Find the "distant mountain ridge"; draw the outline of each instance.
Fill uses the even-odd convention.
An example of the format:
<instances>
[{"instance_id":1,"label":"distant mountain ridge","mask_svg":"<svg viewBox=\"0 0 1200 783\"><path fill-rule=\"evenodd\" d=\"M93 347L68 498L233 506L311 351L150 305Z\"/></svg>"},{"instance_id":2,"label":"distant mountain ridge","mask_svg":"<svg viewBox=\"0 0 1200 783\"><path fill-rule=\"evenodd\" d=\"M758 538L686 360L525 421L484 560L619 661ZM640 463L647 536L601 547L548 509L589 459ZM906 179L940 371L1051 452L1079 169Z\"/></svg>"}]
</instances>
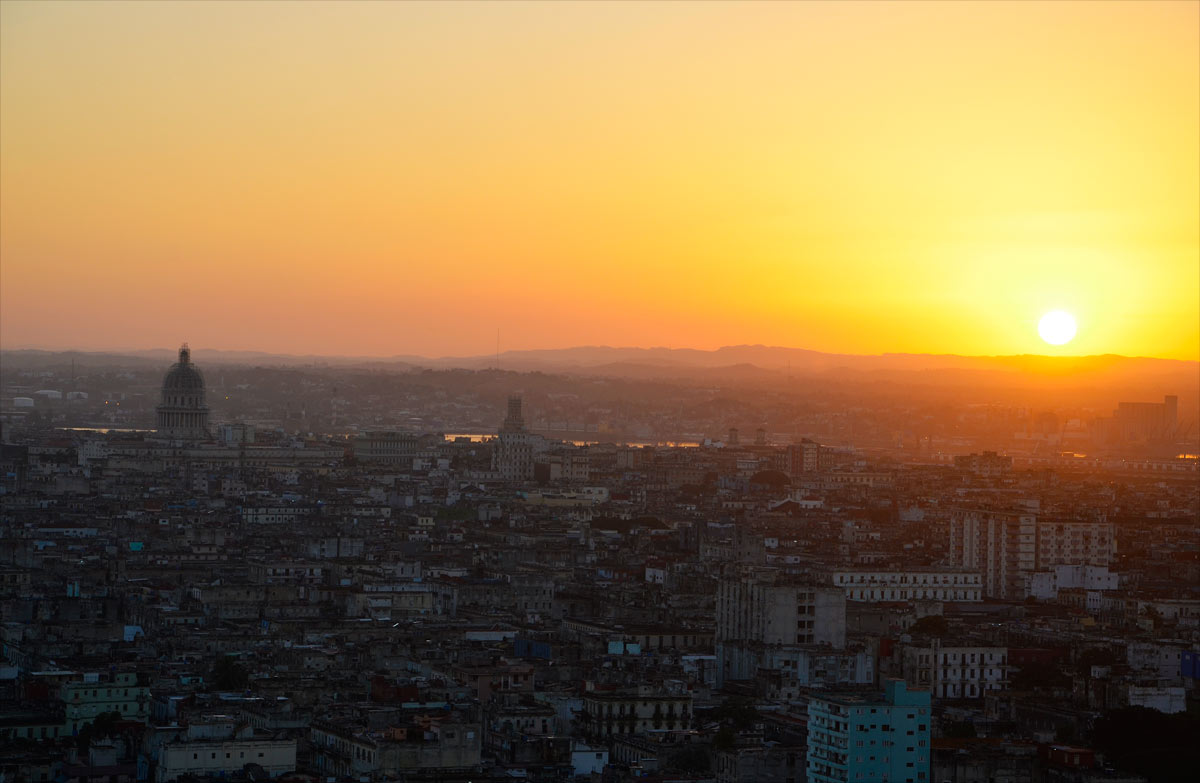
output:
<instances>
[{"instance_id":1,"label":"distant mountain ridge","mask_svg":"<svg viewBox=\"0 0 1200 783\"><path fill-rule=\"evenodd\" d=\"M512 350L496 355L436 358L402 354L385 357L358 357L282 354L254 351L235 351L195 348L192 354L200 366L221 364L352 367L401 370L450 369L533 371L615 377L668 378L717 381L723 378L743 380L796 376L966 385L975 382L1027 385L1089 384L1171 389L1183 394L1200 387L1200 362L1195 361L1112 355L1058 357L1038 355L987 356L892 353L869 355L826 353L807 349L757 345L736 345L713 350L595 346L583 346L561 349ZM167 365L175 360L176 350L166 349L100 352L27 350L2 350L0 356L27 364L70 361Z\"/></svg>"}]
</instances>

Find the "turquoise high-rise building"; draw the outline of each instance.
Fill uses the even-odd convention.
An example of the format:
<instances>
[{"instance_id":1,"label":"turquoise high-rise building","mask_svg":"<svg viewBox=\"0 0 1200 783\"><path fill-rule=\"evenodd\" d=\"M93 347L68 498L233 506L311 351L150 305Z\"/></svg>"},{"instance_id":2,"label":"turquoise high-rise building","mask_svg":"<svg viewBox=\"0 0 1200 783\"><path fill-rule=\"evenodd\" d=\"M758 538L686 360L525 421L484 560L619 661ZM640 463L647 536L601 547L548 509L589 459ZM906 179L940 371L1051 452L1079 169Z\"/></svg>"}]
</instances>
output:
<instances>
[{"instance_id":1,"label":"turquoise high-rise building","mask_svg":"<svg viewBox=\"0 0 1200 783\"><path fill-rule=\"evenodd\" d=\"M809 783L930 783L930 740L931 694L927 691L908 691L904 680L889 680L883 694L864 692L842 692L814 695L809 702L807 771Z\"/></svg>"}]
</instances>

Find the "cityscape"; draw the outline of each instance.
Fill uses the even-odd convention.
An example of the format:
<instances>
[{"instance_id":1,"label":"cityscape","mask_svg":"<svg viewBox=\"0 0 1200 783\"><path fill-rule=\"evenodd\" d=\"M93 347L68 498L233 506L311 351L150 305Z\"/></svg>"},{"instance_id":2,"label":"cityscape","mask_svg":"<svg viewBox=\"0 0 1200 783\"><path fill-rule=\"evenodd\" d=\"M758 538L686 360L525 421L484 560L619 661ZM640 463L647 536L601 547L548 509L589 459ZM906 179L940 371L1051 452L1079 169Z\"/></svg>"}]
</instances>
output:
<instances>
[{"instance_id":1,"label":"cityscape","mask_svg":"<svg viewBox=\"0 0 1200 783\"><path fill-rule=\"evenodd\" d=\"M4 0L0 15L0 783L1192 783L1200 772L1200 2L465 2L149 3Z\"/></svg>"},{"instance_id":2,"label":"cityscape","mask_svg":"<svg viewBox=\"0 0 1200 783\"><path fill-rule=\"evenodd\" d=\"M1164 781L1196 763L1192 744L1165 745L1149 760L1124 738L1143 722L1189 738L1200 677L1200 481L1195 419L1184 423L1176 394L1157 402L1127 401L1082 423L1053 410L965 404L922 417L910 405L778 411L777 391L751 386L644 394L635 408L604 399L630 393L611 381L597 397L594 378L488 369L433 371L213 366L184 344L155 387L150 362L70 355L8 352L2 375L4 552L5 768L14 780L252 779L793 781L880 780ZM678 429L642 430L644 409ZM642 443L606 438L612 430L640 434ZM425 422L477 433L420 429Z\"/></svg>"}]
</instances>

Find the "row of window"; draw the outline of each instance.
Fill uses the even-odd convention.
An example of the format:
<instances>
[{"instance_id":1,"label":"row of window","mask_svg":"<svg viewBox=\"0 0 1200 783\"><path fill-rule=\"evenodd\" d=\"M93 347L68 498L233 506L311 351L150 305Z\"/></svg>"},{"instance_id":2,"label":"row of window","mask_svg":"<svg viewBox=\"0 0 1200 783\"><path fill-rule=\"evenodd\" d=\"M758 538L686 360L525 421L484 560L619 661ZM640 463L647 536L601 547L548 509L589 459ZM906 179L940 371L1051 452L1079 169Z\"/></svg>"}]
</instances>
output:
<instances>
[{"instance_id":1,"label":"row of window","mask_svg":"<svg viewBox=\"0 0 1200 783\"><path fill-rule=\"evenodd\" d=\"M129 696L129 690L124 688L121 694L114 693L116 689L104 689L103 697ZM83 695L89 695L85 689L84 691L74 690L74 698L78 699ZM100 695L98 689L93 689L90 694L91 696L96 697Z\"/></svg>"},{"instance_id":2,"label":"row of window","mask_svg":"<svg viewBox=\"0 0 1200 783\"><path fill-rule=\"evenodd\" d=\"M978 662L987 662L991 663L995 662L998 656L1000 664L1004 664L1006 659L1006 655L998 653L943 653L941 662L944 664L949 663L959 663L960 661L964 663L977 663L976 656L979 655ZM969 662L967 657L969 654Z\"/></svg>"},{"instance_id":3,"label":"row of window","mask_svg":"<svg viewBox=\"0 0 1200 783\"><path fill-rule=\"evenodd\" d=\"M953 598L957 596L969 598L979 598L980 590L976 588L964 588L958 591L941 589L913 590L902 589L882 590L867 589L851 590L849 600L858 600L867 598L880 599L937 598Z\"/></svg>"},{"instance_id":4,"label":"row of window","mask_svg":"<svg viewBox=\"0 0 1200 783\"><path fill-rule=\"evenodd\" d=\"M913 575L911 584L918 585L938 584L949 585L979 585L980 579L978 575ZM850 575L840 574L837 583L847 585L881 583L894 585L897 581L894 574L870 575ZM909 576L905 574L900 574L898 584L909 584Z\"/></svg>"},{"instance_id":5,"label":"row of window","mask_svg":"<svg viewBox=\"0 0 1200 783\"><path fill-rule=\"evenodd\" d=\"M217 757L217 752L210 752L210 760L215 760ZM239 751L239 759L245 759L245 751ZM193 760L199 760L199 752L193 752ZM258 758L264 758L265 752L259 751L257 755ZM231 752L225 752L225 759L231 759Z\"/></svg>"}]
</instances>

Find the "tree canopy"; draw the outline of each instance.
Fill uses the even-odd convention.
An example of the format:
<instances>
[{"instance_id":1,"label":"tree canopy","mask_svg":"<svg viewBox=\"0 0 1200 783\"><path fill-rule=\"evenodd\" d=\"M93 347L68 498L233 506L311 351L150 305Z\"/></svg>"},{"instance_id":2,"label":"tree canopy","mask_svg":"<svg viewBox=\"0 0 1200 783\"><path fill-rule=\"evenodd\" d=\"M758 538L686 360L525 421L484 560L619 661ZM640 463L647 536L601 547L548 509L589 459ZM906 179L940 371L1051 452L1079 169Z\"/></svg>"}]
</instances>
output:
<instances>
[{"instance_id":1,"label":"tree canopy","mask_svg":"<svg viewBox=\"0 0 1200 783\"><path fill-rule=\"evenodd\" d=\"M755 708L753 699L745 697L734 696L725 699L722 703L712 711L711 718L740 731L749 728L759 720L759 714Z\"/></svg>"},{"instance_id":2,"label":"tree canopy","mask_svg":"<svg viewBox=\"0 0 1200 783\"><path fill-rule=\"evenodd\" d=\"M220 690L235 691L240 691L245 689L249 682L249 675L246 669L231 656L224 656L216 662L212 674L214 687Z\"/></svg>"},{"instance_id":3,"label":"tree canopy","mask_svg":"<svg viewBox=\"0 0 1200 783\"><path fill-rule=\"evenodd\" d=\"M1121 770L1145 775L1151 783L1183 783L1195 780L1196 771L1200 769L1200 716L1187 713L1166 714L1146 707L1131 707L1108 712L1096 720L1092 733L1093 746L1115 767Z\"/></svg>"},{"instance_id":4,"label":"tree canopy","mask_svg":"<svg viewBox=\"0 0 1200 783\"><path fill-rule=\"evenodd\" d=\"M943 636L948 633L949 628L948 623L944 616L940 615L928 615L919 619L908 629L910 634L927 634L935 636Z\"/></svg>"}]
</instances>

